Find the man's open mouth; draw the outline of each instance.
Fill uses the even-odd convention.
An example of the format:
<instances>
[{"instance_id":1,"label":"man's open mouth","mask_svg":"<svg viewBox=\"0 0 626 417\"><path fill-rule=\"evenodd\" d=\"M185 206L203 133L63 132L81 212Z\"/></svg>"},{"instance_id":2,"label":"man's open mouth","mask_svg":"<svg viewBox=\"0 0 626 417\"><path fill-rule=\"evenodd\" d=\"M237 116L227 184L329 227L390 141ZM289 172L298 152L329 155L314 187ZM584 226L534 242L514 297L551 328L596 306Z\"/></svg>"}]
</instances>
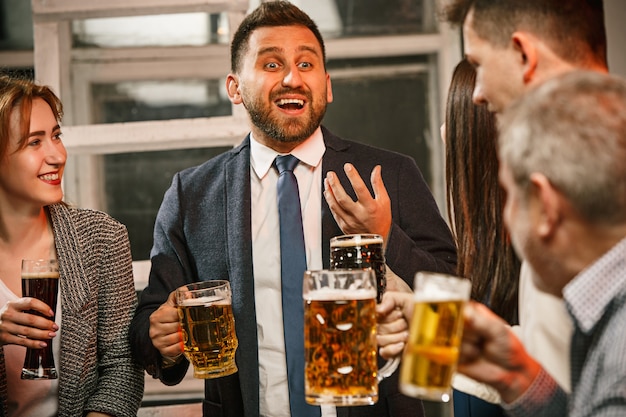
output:
<instances>
[{"instance_id":1,"label":"man's open mouth","mask_svg":"<svg viewBox=\"0 0 626 417\"><path fill-rule=\"evenodd\" d=\"M303 108L304 104L304 100L298 99L281 99L277 101L277 105L281 108L287 110L299 110Z\"/></svg>"}]
</instances>

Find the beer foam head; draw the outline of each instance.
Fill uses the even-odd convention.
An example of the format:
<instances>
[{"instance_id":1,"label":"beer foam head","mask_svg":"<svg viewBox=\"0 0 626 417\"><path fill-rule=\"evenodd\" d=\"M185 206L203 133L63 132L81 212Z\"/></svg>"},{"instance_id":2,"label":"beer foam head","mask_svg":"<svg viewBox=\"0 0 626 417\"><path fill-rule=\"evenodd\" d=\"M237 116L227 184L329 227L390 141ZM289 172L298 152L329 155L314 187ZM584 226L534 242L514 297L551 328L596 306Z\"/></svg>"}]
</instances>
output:
<instances>
[{"instance_id":1,"label":"beer foam head","mask_svg":"<svg viewBox=\"0 0 626 417\"><path fill-rule=\"evenodd\" d=\"M351 235L348 239L347 235L331 239L330 247L351 247L365 245L381 244L382 246L383 241L382 237L378 235Z\"/></svg>"},{"instance_id":2,"label":"beer foam head","mask_svg":"<svg viewBox=\"0 0 626 417\"><path fill-rule=\"evenodd\" d=\"M428 302L451 301L460 301L468 299L469 292L444 288L442 288L434 284L427 283L422 287L414 292L414 301Z\"/></svg>"},{"instance_id":3,"label":"beer foam head","mask_svg":"<svg viewBox=\"0 0 626 417\"><path fill-rule=\"evenodd\" d=\"M448 301L459 301L468 300L471 292L471 281L467 279L443 274L436 273L418 272L415 277L414 286L415 290L414 297L415 301L429 302Z\"/></svg>"},{"instance_id":4,"label":"beer foam head","mask_svg":"<svg viewBox=\"0 0 626 417\"><path fill-rule=\"evenodd\" d=\"M51 271L48 271L44 272L23 272L21 276L23 280L24 279L59 279L59 272Z\"/></svg>"},{"instance_id":5,"label":"beer foam head","mask_svg":"<svg viewBox=\"0 0 626 417\"><path fill-rule=\"evenodd\" d=\"M305 297L306 300L315 301L339 301L360 300L375 299L377 295L376 288L370 289L357 289L349 290L326 288L311 290Z\"/></svg>"},{"instance_id":6,"label":"beer foam head","mask_svg":"<svg viewBox=\"0 0 626 417\"><path fill-rule=\"evenodd\" d=\"M187 307L196 306L224 305L228 305L232 303L226 298L221 297L217 296L204 296L206 297L190 298L179 300L179 305Z\"/></svg>"}]
</instances>

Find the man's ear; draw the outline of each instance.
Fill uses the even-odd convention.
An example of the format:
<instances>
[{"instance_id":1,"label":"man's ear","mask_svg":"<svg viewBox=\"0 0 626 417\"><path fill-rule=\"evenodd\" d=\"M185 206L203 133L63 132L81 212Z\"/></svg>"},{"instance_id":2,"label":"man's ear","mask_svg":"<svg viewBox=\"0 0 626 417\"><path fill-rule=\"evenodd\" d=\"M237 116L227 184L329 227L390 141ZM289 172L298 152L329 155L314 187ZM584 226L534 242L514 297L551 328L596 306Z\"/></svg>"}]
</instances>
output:
<instances>
[{"instance_id":1,"label":"man's ear","mask_svg":"<svg viewBox=\"0 0 626 417\"><path fill-rule=\"evenodd\" d=\"M534 173L530 175L531 189L530 204L534 205L533 226L535 228L537 235L544 239L550 239L555 233L562 220L564 205L563 196L553 185L546 176L540 173Z\"/></svg>"},{"instance_id":2,"label":"man's ear","mask_svg":"<svg viewBox=\"0 0 626 417\"><path fill-rule=\"evenodd\" d=\"M524 84L530 84L534 78L536 74L538 63L538 53L536 45L536 37L526 32L518 31L513 33L511 40L513 44L513 48L518 52L520 63L523 67L523 80Z\"/></svg>"},{"instance_id":3,"label":"man's ear","mask_svg":"<svg viewBox=\"0 0 626 417\"><path fill-rule=\"evenodd\" d=\"M243 102L240 91L238 77L232 73L227 75L226 82L226 90L230 100L234 104L240 104Z\"/></svg>"}]
</instances>

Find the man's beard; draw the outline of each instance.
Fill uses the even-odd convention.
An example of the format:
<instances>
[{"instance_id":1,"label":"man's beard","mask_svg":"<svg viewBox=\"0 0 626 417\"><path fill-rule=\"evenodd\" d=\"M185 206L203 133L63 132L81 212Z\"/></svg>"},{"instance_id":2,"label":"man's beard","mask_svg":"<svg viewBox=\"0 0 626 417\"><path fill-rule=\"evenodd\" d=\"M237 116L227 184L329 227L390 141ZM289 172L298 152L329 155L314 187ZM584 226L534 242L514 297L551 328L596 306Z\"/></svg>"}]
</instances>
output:
<instances>
[{"instance_id":1,"label":"man's beard","mask_svg":"<svg viewBox=\"0 0 626 417\"><path fill-rule=\"evenodd\" d=\"M312 135L319 126L325 114L326 108L326 103L322 106L314 106L312 101L307 94L307 99L309 104L307 118L295 118L285 121L271 115L270 105L265 105L260 99L248 101L244 101L244 105L249 113L252 123L259 129L269 137L277 141L285 143L298 143L303 141Z\"/></svg>"}]
</instances>

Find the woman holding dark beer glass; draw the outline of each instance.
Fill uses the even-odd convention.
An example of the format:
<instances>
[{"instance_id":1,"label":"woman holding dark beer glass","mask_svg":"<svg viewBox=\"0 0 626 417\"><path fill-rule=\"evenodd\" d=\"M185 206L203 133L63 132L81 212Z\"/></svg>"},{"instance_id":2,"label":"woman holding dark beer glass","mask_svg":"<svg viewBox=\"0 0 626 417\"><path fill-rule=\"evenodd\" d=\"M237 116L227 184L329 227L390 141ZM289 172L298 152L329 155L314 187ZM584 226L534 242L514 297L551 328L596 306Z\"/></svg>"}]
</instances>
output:
<instances>
[{"instance_id":1,"label":"woman holding dark beer glass","mask_svg":"<svg viewBox=\"0 0 626 417\"><path fill-rule=\"evenodd\" d=\"M136 416L143 393L143 371L131 358L127 332L136 304L129 243L126 227L102 212L69 207L63 201L61 182L67 156L61 137L62 105L50 88L0 74L0 347L0 416ZM21 267L23 259L57 259L59 272L59 289L55 323L52 311L54 307L34 298L22 296ZM29 380L21 378L26 348L40 349L52 343L58 379Z\"/></svg>"}]
</instances>

